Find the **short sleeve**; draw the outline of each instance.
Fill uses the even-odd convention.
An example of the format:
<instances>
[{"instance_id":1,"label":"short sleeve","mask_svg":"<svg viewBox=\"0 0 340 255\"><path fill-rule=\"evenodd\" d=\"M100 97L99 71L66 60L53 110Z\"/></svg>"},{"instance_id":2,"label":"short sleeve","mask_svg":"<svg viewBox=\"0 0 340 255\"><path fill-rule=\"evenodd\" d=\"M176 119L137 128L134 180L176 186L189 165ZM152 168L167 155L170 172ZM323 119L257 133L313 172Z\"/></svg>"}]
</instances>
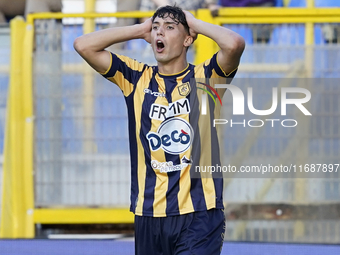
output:
<instances>
[{"instance_id":1,"label":"short sleeve","mask_svg":"<svg viewBox=\"0 0 340 255\"><path fill-rule=\"evenodd\" d=\"M218 62L217 57L217 53L215 53L211 58L200 64L195 67L195 79L200 78L205 79L205 83L209 83L212 87L215 87L215 84L230 84L232 80L236 74L237 70L237 68L231 72L230 73L226 73L221 67ZM225 91L225 89L218 89L219 94L223 95Z\"/></svg>"},{"instance_id":2,"label":"short sleeve","mask_svg":"<svg viewBox=\"0 0 340 255\"><path fill-rule=\"evenodd\" d=\"M228 78L229 81L229 78L231 82L232 78L236 75L237 69L237 68L229 73L227 73L223 70L218 62L217 53L215 53L212 58L208 60L203 63L204 67L206 70L205 74L205 78Z\"/></svg>"},{"instance_id":3,"label":"short sleeve","mask_svg":"<svg viewBox=\"0 0 340 255\"><path fill-rule=\"evenodd\" d=\"M133 91L138 81L147 67L148 66L128 57L116 54L110 53L111 58L111 62L110 66L106 72L100 74L105 78L118 85L118 87L122 90L124 95L127 96Z\"/></svg>"}]
</instances>

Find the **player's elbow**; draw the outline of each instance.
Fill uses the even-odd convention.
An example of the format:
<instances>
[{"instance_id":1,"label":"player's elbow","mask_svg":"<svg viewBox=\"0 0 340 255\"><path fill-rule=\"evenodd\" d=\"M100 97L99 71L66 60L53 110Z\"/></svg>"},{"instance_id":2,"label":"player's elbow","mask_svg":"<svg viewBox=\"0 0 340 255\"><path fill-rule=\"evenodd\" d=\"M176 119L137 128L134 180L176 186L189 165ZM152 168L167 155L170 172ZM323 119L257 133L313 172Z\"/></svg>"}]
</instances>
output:
<instances>
[{"instance_id":1,"label":"player's elbow","mask_svg":"<svg viewBox=\"0 0 340 255\"><path fill-rule=\"evenodd\" d=\"M74 41L73 46L76 51L82 56L84 56L86 54L87 48L84 38L81 36L79 37L77 37Z\"/></svg>"},{"instance_id":2,"label":"player's elbow","mask_svg":"<svg viewBox=\"0 0 340 255\"><path fill-rule=\"evenodd\" d=\"M243 37L239 35L238 35L236 39L235 38L235 42L236 46L235 47L237 51L242 52L244 51L246 43L245 45L245 41Z\"/></svg>"},{"instance_id":3,"label":"player's elbow","mask_svg":"<svg viewBox=\"0 0 340 255\"><path fill-rule=\"evenodd\" d=\"M243 52L245 48L245 41L243 37L237 34L236 34L232 36L232 40L229 40L229 43L225 45L225 49L226 48L228 52L241 55Z\"/></svg>"},{"instance_id":4,"label":"player's elbow","mask_svg":"<svg viewBox=\"0 0 340 255\"><path fill-rule=\"evenodd\" d=\"M245 48L245 41L242 36L234 32L230 32L232 33L228 33L224 34L219 43L220 48L225 55L232 56L241 56Z\"/></svg>"}]
</instances>

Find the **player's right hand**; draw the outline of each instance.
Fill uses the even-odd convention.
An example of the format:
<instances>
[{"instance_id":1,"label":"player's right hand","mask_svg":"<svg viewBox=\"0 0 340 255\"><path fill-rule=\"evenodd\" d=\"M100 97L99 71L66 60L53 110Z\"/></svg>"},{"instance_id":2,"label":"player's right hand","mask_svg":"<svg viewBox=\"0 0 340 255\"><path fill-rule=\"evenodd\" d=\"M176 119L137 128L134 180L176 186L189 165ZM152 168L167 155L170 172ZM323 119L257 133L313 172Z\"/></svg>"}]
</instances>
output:
<instances>
[{"instance_id":1,"label":"player's right hand","mask_svg":"<svg viewBox=\"0 0 340 255\"><path fill-rule=\"evenodd\" d=\"M141 25L144 32L143 33L143 39L149 43L151 43L151 36L152 22L152 18L148 18L148 19L144 21Z\"/></svg>"}]
</instances>

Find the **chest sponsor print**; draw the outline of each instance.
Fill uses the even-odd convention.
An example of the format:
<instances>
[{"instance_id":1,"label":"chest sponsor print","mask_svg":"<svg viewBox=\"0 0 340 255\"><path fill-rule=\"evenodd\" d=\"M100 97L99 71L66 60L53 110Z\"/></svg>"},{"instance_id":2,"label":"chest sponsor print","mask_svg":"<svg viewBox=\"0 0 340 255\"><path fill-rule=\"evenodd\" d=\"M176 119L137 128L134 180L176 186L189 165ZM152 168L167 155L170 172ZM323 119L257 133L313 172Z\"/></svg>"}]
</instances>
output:
<instances>
[{"instance_id":1,"label":"chest sponsor print","mask_svg":"<svg viewBox=\"0 0 340 255\"><path fill-rule=\"evenodd\" d=\"M158 128L157 132L149 132L146 136L149 142L150 150L155 151L161 149L170 154L177 155L186 151L190 148L193 140L194 134L193 130L190 124L185 120L181 118L171 118L164 121Z\"/></svg>"},{"instance_id":2,"label":"chest sponsor print","mask_svg":"<svg viewBox=\"0 0 340 255\"><path fill-rule=\"evenodd\" d=\"M190 104L188 99L184 98L169 104L168 106L164 105L156 104L152 104L151 109L150 107L149 117L152 119L160 120L162 121L170 117L179 116L177 115L189 114L190 112Z\"/></svg>"}]
</instances>

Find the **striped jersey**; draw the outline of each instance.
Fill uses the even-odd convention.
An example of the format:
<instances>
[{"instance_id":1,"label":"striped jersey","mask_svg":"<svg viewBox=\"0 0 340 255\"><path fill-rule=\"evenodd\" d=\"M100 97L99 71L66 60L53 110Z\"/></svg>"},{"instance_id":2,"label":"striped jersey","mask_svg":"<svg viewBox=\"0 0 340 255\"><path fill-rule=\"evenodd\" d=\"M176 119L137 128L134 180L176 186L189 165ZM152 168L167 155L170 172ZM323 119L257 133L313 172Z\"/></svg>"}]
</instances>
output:
<instances>
[{"instance_id":1,"label":"striped jersey","mask_svg":"<svg viewBox=\"0 0 340 255\"><path fill-rule=\"evenodd\" d=\"M131 164L131 203L130 210L137 215L159 217L171 216L206 210L213 208L223 208L222 192L223 188L223 181L222 174L197 173L197 166L213 166L220 165L220 155L216 129L212 124L214 119L218 119L221 106L210 97L206 100L202 100L204 93L211 91L205 84L213 87L212 78L221 84L225 84L228 78L234 77L236 70L227 75L220 67L217 60L217 53L210 59L196 66L190 64L181 72L169 75L160 73L157 66L149 66L127 57L111 53L111 64L107 71L101 75L118 85L124 94L128 111L129 140ZM205 115L201 114L202 102L205 102ZM218 96L223 96L224 89L217 89ZM203 82L197 82L199 78Z\"/></svg>"}]
</instances>

